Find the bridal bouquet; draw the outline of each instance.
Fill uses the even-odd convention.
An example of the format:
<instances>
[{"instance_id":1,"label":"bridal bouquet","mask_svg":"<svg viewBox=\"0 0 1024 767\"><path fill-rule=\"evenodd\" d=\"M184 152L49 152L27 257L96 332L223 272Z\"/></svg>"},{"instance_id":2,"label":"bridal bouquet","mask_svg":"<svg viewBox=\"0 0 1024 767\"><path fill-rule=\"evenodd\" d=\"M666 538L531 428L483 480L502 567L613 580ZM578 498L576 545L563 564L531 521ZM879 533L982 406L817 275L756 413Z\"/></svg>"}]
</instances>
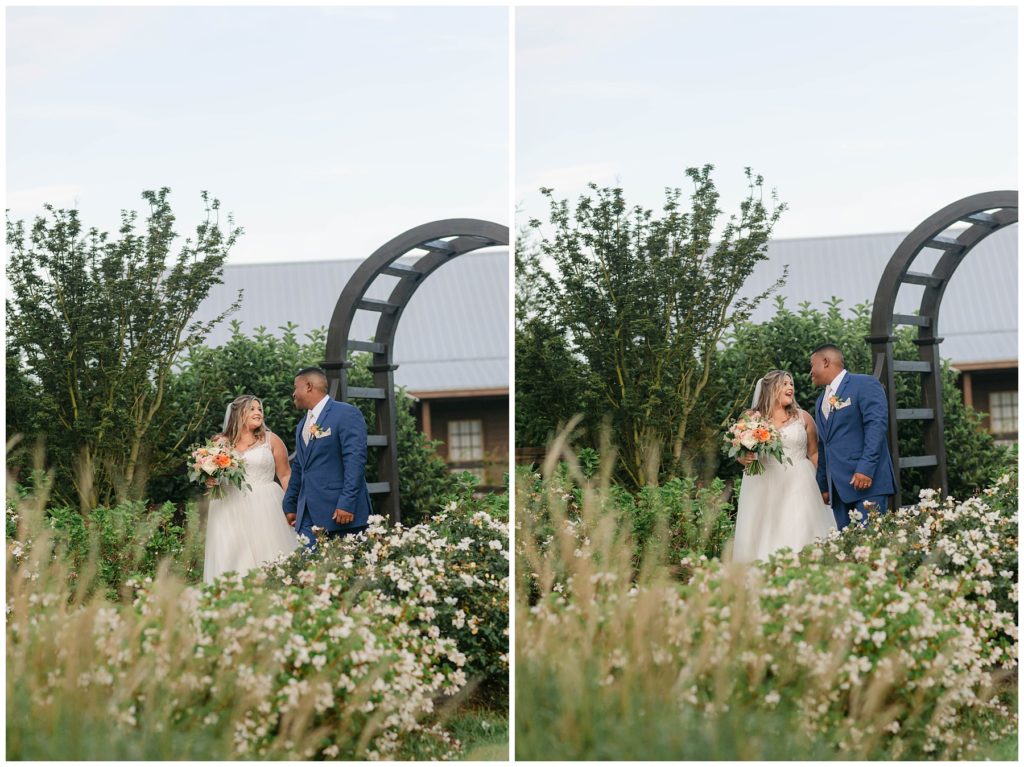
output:
<instances>
[{"instance_id":1,"label":"bridal bouquet","mask_svg":"<svg viewBox=\"0 0 1024 767\"><path fill-rule=\"evenodd\" d=\"M773 456L780 462L793 462L785 456L780 433L770 419L762 417L758 411L746 411L727 431L724 437L730 457L736 457L742 452L749 452L754 454L757 460L750 463L744 470L747 475L761 475L765 469L760 459L766 456Z\"/></svg>"},{"instance_id":2,"label":"bridal bouquet","mask_svg":"<svg viewBox=\"0 0 1024 767\"><path fill-rule=\"evenodd\" d=\"M227 484L232 484L240 490L245 480L245 460L228 446L217 441L209 441L204 446L192 447L188 464L189 469L188 474L190 481L200 483L207 487L207 481L211 479L216 480L216 484L209 488L211 498L222 498ZM245 483L248 490L252 487Z\"/></svg>"}]
</instances>

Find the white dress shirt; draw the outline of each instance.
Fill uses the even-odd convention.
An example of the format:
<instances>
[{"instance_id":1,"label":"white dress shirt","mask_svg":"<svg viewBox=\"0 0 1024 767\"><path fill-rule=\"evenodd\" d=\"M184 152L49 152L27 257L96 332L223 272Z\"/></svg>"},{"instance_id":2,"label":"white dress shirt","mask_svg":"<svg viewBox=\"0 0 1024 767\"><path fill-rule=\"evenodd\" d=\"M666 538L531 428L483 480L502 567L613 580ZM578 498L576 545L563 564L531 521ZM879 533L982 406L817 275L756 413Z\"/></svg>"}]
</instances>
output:
<instances>
[{"instance_id":1,"label":"white dress shirt","mask_svg":"<svg viewBox=\"0 0 1024 767\"><path fill-rule=\"evenodd\" d=\"M308 413L303 430L303 436L304 442L308 444L312 424L316 422L330 398L329 395L325 395Z\"/></svg>"},{"instance_id":2,"label":"white dress shirt","mask_svg":"<svg viewBox=\"0 0 1024 767\"><path fill-rule=\"evenodd\" d=\"M837 393L842 381L846 374L846 370L842 369L837 375L830 384L826 387L825 394L823 398L822 411L825 418L828 419L831 411L831 406L829 400L830 396Z\"/></svg>"}]
</instances>

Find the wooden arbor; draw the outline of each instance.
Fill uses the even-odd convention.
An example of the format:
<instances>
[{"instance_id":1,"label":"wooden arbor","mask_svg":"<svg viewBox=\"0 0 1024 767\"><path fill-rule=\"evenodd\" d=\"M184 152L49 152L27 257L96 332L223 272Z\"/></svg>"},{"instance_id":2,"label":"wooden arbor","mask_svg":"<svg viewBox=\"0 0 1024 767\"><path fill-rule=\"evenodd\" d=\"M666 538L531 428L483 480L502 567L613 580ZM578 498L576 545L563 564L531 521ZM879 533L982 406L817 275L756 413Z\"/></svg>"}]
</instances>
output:
<instances>
[{"instance_id":1,"label":"wooden arbor","mask_svg":"<svg viewBox=\"0 0 1024 767\"><path fill-rule=\"evenodd\" d=\"M1018 221L1018 193L1014 191L994 191L966 197L943 208L925 220L901 242L883 272L874 300L869 341L872 345L875 375L886 389L889 408L889 444L896 470L897 502L901 502L900 469L931 466L928 485L948 492L946 453L943 434L942 379L939 350L938 317L941 300L949 280L968 252L988 235ZM898 453L898 423L907 420L924 420L924 445L926 455L902 457ZM921 375L922 405L916 408L896 409L895 376L898 372ZM894 360L894 328L898 325L918 326L918 360ZM918 313L914 315L893 314L899 289L906 283L925 287ZM910 271L914 262L925 248L943 251L931 272ZM945 231L956 225L967 225L952 237Z\"/></svg>"},{"instance_id":2,"label":"wooden arbor","mask_svg":"<svg viewBox=\"0 0 1024 767\"><path fill-rule=\"evenodd\" d=\"M369 484L369 493L384 496L380 511L386 513L392 523L401 522L397 444L393 349L396 329L406 305L427 276L455 257L482 248L509 244L509 227L486 221L471 219L447 219L424 224L399 235L379 248L357 268L340 295L330 322L323 366L328 376L331 397L343 401L359 397L376 400L376 433L368 435L368 447L378 449L377 460L379 481ZM352 365L346 358L350 351L372 352L373 357L370 369L373 374L373 387L349 387L346 370ZM372 340L351 340L349 335L357 311L369 312L379 316ZM366 294L374 283L381 277L399 278L386 300L367 298ZM397 263L402 257L414 257L416 261Z\"/></svg>"}]
</instances>

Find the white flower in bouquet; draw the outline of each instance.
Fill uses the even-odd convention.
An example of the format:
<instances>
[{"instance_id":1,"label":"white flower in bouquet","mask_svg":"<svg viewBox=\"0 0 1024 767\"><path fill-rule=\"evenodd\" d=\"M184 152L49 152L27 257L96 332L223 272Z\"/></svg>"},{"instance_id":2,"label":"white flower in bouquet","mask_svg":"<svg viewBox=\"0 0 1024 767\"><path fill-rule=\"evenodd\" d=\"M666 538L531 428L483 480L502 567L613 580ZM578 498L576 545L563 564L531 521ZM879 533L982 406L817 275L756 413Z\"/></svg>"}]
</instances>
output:
<instances>
[{"instance_id":1,"label":"white flower in bouquet","mask_svg":"<svg viewBox=\"0 0 1024 767\"><path fill-rule=\"evenodd\" d=\"M193 446L190 451L188 479L209 488L210 498L222 498L228 483L240 489L244 483L246 488L251 490L251 486L245 483L245 461L239 454L220 441L210 441L201 446ZM210 485L209 480L214 480L215 484Z\"/></svg>"},{"instance_id":2,"label":"white flower in bouquet","mask_svg":"<svg viewBox=\"0 0 1024 767\"><path fill-rule=\"evenodd\" d=\"M764 472L764 466L761 460L765 456L773 456L780 462L792 463L791 459L785 456L780 433L769 418L765 418L757 411L746 411L727 431L724 437L729 457L735 458L742 452L753 453L756 459L745 468L745 473L749 475L757 475Z\"/></svg>"}]
</instances>

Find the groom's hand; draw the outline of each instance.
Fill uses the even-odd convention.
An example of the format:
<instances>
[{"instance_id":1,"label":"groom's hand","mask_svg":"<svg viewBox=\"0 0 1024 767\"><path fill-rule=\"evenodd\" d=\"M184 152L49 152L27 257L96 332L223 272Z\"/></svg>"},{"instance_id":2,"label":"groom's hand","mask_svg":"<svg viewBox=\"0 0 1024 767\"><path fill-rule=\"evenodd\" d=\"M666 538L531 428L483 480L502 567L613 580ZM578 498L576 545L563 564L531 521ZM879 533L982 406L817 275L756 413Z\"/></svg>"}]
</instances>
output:
<instances>
[{"instance_id":1,"label":"groom's hand","mask_svg":"<svg viewBox=\"0 0 1024 767\"><path fill-rule=\"evenodd\" d=\"M336 509L333 514L333 518L336 523L343 525L352 522L354 518L353 514L341 509Z\"/></svg>"},{"instance_id":2,"label":"groom's hand","mask_svg":"<svg viewBox=\"0 0 1024 767\"><path fill-rule=\"evenodd\" d=\"M872 484L872 478L860 473L854 473L850 483L856 490L864 490L870 488Z\"/></svg>"},{"instance_id":3,"label":"groom's hand","mask_svg":"<svg viewBox=\"0 0 1024 767\"><path fill-rule=\"evenodd\" d=\"M824 492L820 495L822 495L823 501L826 505L830 505L830 496L828 492Z\"/></svg>"},{"instance_id":4,"label":"groom's hand","mask_svg":"<svg viewBox=\"0 0 1024 767\"><path fill-rule=\"evenodd\" d=\"M296 519L296 513L285 513L286 519L289 525L294 527Z\"/></svg>"}]
</instances>

